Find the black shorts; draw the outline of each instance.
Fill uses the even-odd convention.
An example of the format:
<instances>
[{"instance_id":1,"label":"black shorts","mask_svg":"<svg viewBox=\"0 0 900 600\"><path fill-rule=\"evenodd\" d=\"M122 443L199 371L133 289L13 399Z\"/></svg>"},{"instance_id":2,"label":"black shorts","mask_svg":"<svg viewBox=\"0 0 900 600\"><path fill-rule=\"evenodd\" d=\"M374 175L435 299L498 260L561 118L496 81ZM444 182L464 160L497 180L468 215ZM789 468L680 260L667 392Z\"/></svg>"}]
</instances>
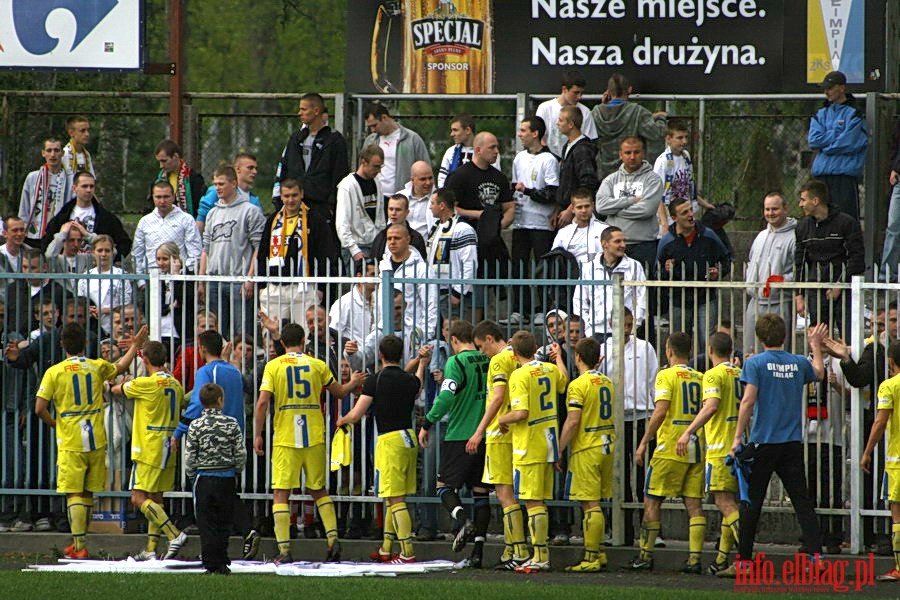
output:
<instances>
[{"instance_id":1,"label":"black shorts","mask_svg":"<svg viewBox=\"0 0 900 600\"><path fill-rule=\"evenodd\" d=\"M456 489L466 486L470 489L474 487L484 487L489 489L493 486L482 483L485 459L485 445L483 441L479 446L478 452L473 455L467 453L465 448L467 441L443 441L441 448L441 457L437 480L450 487Z\"/></svg>"}]
</instances>

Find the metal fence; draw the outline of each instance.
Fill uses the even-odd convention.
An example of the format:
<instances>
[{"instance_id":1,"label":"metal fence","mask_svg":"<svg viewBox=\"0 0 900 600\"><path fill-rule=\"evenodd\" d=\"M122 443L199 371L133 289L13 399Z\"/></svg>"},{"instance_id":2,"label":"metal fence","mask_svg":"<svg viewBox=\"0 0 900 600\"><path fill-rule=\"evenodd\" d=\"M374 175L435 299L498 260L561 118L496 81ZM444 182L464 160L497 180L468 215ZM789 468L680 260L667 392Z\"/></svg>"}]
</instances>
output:
<instances>
[{"instance_id":1,"label":"metal fence","mask_svg":"<svg viewBox=\"0 0 900 600\"><path fill-rule=\"evenodd\" d=\"M4 455L0 492L0 514L60 512L62 505L55 493L55 448L50 430L33 415L34 389L45 367L60 360L53 311L60 322L82 320L89 328L89 354L112 358L125 347L143 319L151 325L151 337L159 339L164 319L182 336L165 335L174 369L189 391L198 361L193 339L202 329L217 327L235 343L231 360L245 375L246 431L252 431L252 412L263 367L275 348L257 311L262 307L302 323L308 332L307 352L325 359L339 380L347 380L351 366L378 368L376 353L365 354L380 334L396 330L406 342L407 358L413 358L422 343L442 347L436 313L497 320L509 335L520 328L532 329L541 345L557 339L567 349L570 368L574 343L589 327L597 335L612 334L605 346L618 395L615 411L618 441L614 495L606 504L612 511L613 539L621 541L634 511L640 507L643 476L630 460L650 412L655 369L626 348L624 309L629 290L646 289L648 313L636 325L631 341L644 340L656 364L665 364L665 340L672 330L692 332L695 367L703 371L704 336L718 328L732 332L736 348L749 348L750 329L744 322L747 285L763 286L763 282L744 283L737 268L722 282L600 281L563 272L544 272L544 279L436 279L427 275L385 271L378 276L298 279L252 278L246 282L308 286L322 290L324 308L311 311L263 302L255 295L244 304L236 296L217 302L210 289L216 285L240 287L245 278L161 274L155 269L148 275L48 274L39 294L31 297L30 274L6 274L4 345L19 340L38 346L33 366L23 371L4 364L2 428ZM866 432L874 416L872 394L886 366L869 372L868 391L847 385L836 362L831 361L828 384L811 388L828 412L806 413L804 438L811 491L826 529L842 540L848 535L854 553L878 531L883 531L888 511L878 502L883 459L879 449L871 477L857 469ZM852 284L827 284L829 288L841 288L847 301L838 307L842 329L831 334L849 341L855 359L868 343L890 342L896 309L885 310L900 297L900 284L871 284L854 277ZM373 493L372 453L377 432L368 417L354 430L355 462L332 475L328 486L341 508L343 526L356 519L371 522L380 502ZM107 392L107 427L110 432L108 492L99 494L99 507L129 513L121 500L128 496L126 482L130 463L130 416L133 410L128 401ZM432 495L441 448L434 444L420 455L419 495L409 500L418 506L418 523L438 523L437 499ZM258 457L251 452L242 478L241 495L254 503L259 518L269 515L270 456ZM369 313L332 309L341 329L333 332L326 311L356 286L360 292L374 291ZM93 302L94 309L64 285L74 280L116 283L115 292ZM188 482L180 469L176 490L169 495L175 515L190 515ZM794 352L807 353L802 321L790 305L785 308ZM328 433L335 419L349 409L354 399L325 397L322 404ZM441 285L472 285L476 292L458 307L440 293ZM772 485L766 502L767 512L790 512L792 507L780 486ZM525 324L508 320L527 295L533 312L544 315ZM553 504L558 525L572 523L573 504L558 495ZM428 383L417 410L417 419L428 409L438 386ZM817 291L826 284L773 284L774 289ZM674 312L682 291L691 295L693 307ZM608 299L585 310L579 293ZM56 303L49 316L42 312L47 298ZM344 331L374 331L368 339ZM291 499L308 501L299 488ZM873 327L874 339L866 340L866 325ZM666 502L663 507L678 510L681 504ZM298 527L304 526L303 511L299 509ZM442 370L438 361L427 372ZM710 309L698 310L704 299ZM206 295L196 293L202 282Z\"/></svg>"}]
</instances>

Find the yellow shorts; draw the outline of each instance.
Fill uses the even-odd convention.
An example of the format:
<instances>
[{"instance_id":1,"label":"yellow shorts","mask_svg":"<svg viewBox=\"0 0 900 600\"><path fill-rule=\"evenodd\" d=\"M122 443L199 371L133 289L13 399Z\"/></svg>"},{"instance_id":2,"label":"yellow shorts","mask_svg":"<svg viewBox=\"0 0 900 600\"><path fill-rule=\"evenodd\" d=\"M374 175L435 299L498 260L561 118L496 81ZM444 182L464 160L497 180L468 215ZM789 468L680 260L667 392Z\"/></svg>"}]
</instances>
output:
<instances>
[{"instance_id":1,"label":"yellow shorts","mask_svg":"<svg viewBox=\"0 0 900 600\"><path fill-rule=\"evenodd\" d=\"M137 461L135 461L132 467L129 488L132 490L140 490L151 493L170 491L174 489L175 477L175 461L170 461L173 463L164 469L163 469Z\"/></svg>"},{"instance_id":2,"label":"yellow shorts","mask_svg":"<svg viewBox=\"0 0 900 600\"><path fill-rule=\"evenodd\" d=\"M732 474L729 466L724 464L725 457L710 458L706 464L705 482L706 492L725 492L738 493L739 489L736 477Z\"/></svg>"},{"instance_id":3,"label":"yellow shorts","mask_svg":"<svg viewBox=\"0 0 900 600\"><path fill-rule=\"evenodd\" d=\"M570 455L566 480L565 495L566 499L581 501L591 501L613 497L613 444L606 444L602 446L592 447Z\"/></svg>"},{"instance_id":4,"label":"yellow shorts","mask_svg":"<svg viewBox=\"0 0 900 600\"><path fill-rule=\"evenodd\" d=\"M645 494L660 498L671 497L683 497L704 498L703 485L704 463L688 463L664 458L652 457L646 475Z\"/></svg>"},{"instance_id":5,"label":"yellow shorts","mask_svg":"<svg viewBox=\"0 0 900 600\"><path fill-rule=\"evenodd\" d=\"M57 457L57 492L68 494L83 492L96 492L105 491L107 487L106 447L86 452L59 450Z\"/></svg>"},{"instance_id":6,"label":"yellow shorts","mask_svg":"<svg viewBox=\"0 0 900 600\"><path fill-rule=\"evenodd\" d=\"M519 500L553 500L554 473L553 463L537 463L513 465L513 479L514 493Z\"/></svg>"},{"instance_id":7,"label":"yellow shorts","mask_svg":"<svg viewBox=\"0 0 900 600\"><path fill-rule=\"evenodd\" d=\"M900 469L885 469L882 487L882 498L891 503L900 503Z\"/></svg>"},{"instance_id":8,"label":"yellow shorts","mask_svg":"<svg viewBox=\"0 0 900 600\"><path fill-rule=\"evenodd\" d=\"M486 450L484 471L482 481L494 485L513 485L512 447L511 443L489 443L485 445Z\"/></svg>"},{"instance_id":9,"label":"yellow shorts","mask_svg":"<svg viewBox=\"0 0 900 600\"><path fill-rule=\"evenodd\" d=\"M375 489L378 496L384 498L411 495L416 492L416 468L418 449L416 436L412 429L407 429L390 432L377 437L374 460L375 466Z\"/></svg>"},{"instance_id":10,"label":"yellow shorts","mask_svg":"<svg viewBox=\"0 0 900 600\"><path fill-rule=\"evenodd\" d=\"M324 488L326 484L326 452L324 443L306 448L298 448L282 446L274 446L272 450L272 488L288 490L305 486L309 490L319 490Z\"/></svg>"}]
</instances>

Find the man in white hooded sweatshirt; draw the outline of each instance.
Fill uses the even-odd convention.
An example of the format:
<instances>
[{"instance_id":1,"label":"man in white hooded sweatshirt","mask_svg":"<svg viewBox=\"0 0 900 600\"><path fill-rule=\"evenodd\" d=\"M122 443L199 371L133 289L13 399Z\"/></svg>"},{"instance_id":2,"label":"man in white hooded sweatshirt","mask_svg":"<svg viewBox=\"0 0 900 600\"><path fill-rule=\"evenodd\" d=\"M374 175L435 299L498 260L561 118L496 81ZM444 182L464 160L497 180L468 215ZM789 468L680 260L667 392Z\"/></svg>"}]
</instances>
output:
<instances>
[{"instance_id":1,"label":"man in white hooded sweatshirt","mask_svg":"<svg viewBox=\"0 0 900 600\"><path fill-rule=\"evenodd\" d=\"M779 281L782 277L785 282L794 281L795 233L797 220L787 215L789 211L786 199L778 191L767 195L764 200L764 217L767 223L766 228L757 235L751 246L745 280L748 284L746 291L749 301L745 314L744 323L755 323L758 316L767 313L777 313L784 319L786 326L785 351L791 351L793 337L792 298L790 290L781 290L770 287L768 283ZM761 352L762 348L753 335L744 335L744 354Z\"/></svg>"}]
</instances>

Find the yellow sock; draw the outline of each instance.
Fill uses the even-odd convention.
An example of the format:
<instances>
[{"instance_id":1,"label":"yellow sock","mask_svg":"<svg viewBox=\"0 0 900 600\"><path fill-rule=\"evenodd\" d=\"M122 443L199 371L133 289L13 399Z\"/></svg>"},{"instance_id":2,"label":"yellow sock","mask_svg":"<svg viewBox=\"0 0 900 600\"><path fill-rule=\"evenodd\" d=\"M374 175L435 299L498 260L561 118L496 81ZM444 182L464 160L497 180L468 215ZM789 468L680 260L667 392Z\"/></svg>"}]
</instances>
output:
<instances>
[{"instance_id":1,"label":"yellow sock","mask_svg":"<svg viewBox=\"0 0 900 600\"><path fill-rule=\"evenodd\" d=\"M93 499L90 497L73 496L67 498L67 508L68 518L73 539L73 547L75 551L79 551L83 549L85 545L85 537L89 525L88 518L92 508L93 503Z\"/></svg>"},{"instance_id":2,"label":"yellow sock","mask_svg":"<svg viewBox=\"0 0 900 600\"><path fill-rule=\"evenodd\" d=\"M180 532L178 530L171 521L162 506L150 499L146 499L141 505L140 510L149 522L154 522L160 532L166 535L167 539L171 540L178 536Z\"/></svg>"},{"instance_id":3,"label":"yellow sock","mask_svg":"<svg viewBox=\"0 0 900 600\"><path fill-rule=\"evenodd\" d=\"M601 507L594 507L584 511L583 522L583 531L585 552L584 557L584 561L592 562L598 560L605 528L605 519Z\"/></svg>"},{"instance_id":4,"label":"yellow sock","mask_svg":"<svg viewBox=\"0 0 900 600\"><path fill-rule=\"evenodd\" d=\"M412 521L409 514L406 503L403 502L392 505L390 515L394 523L397 539L400 545L402 555L409 558L414 556L414 552L412 540Z\"/></svg>"},{"instance_id":5,"label":"yellow sock","mask_svg":"<svg viewBox=\"0 0 900 600\"><path fill-rule=\"evenodd\" d=\"M514 547L510 540L511 529L508 523L507 508L502 508L502 518L504 538L504 548L501 554L500 562L504 562L510 560L514 555Z\"/></svg>"},{"instance_id":6,"label":"yellow sock","mask_svg":"<svg viewBox=\"0 0 900 600\"><path fill-rule=\"evenodd\" d=\"M715 562L720 565L727 563L727 558L733 546L737 541L735 537L734 532L739 525L739 510L732 513L722 518L721 535L717 551L718 553Z\"/></svg>"},{"instance_id":7,"label":"yellow sock","mask_svg":"<svg viewBox=\"0 0 900 600\"><path fill-rule=\"evenodd\" d=\"M290 508L288 503L282 504L273 504L273 514L274 530L276 542L280 554L290 554Z\"/></svg>"},{"instance_id":8,"label":"yellow sock","mask_svg":"<svg viewBox=\"0 0 900 600\"><path fill-rule=\"evenodd\" d=\"M392 506L386 506L384 517L383 542L381 549L382 553L389 555L393 553L393 543L397 538L394 522L391 516L393 508Z\"/></svg>"},{"instance_id":9,"label":"yellow sock","mask_svg":"<svg viewBox=\"0 0 900 600\"><path fill-rule=\"evenodd\" d=\"M148 521L148 536L146 548L147 552L156 552L160 535L159 530L156 524L151 521Z\"/></svg>"},{"instance_id":10,"label":"yellow sock","mask_svg":"<svg viewBox=\"0 0 900 600\"><path fill-rule=\"evenodd\" d=\"M525 527L522 509L518 504L503 508L504 526L504 532L509 531L509 542L512 547L512 558L519 560L524 560L528 558L527 549L525 543Z\"/></svg>"},{"instance_id":11,"label":"yellow sock","mask_svg":"<svg viewBox=\"0 0 900 600\"><path fill-rule=\"evenodd\" d=\"M549 561L549 552L547 544L549 520L548 519L548 512L546 506L539 506L527 509L533 549L533 556L532 560L536 562L545 562Z\"/></svg>"},{"instance_id":12,"label":"yellow sock","mask_svg":"<svg viewBox=\"0 0 900 600\"><path fill-rule=\"evenodd\" d=\"M892 526L892 542L893 552L895 563L895 568L900 570L900 523L893 523ZM74 534L74 528L73 531Z\"/></svg>"},{"instance_id":13,"label":"yellow sock","mask_svg":"<svg viewBox=\"0 0 900 600\"><path fill-rule=\"evenodd\" d=\"M646 560L652 558L656 539L660 530L661 524L659 521L647 521L642 523L639 542L641 558Z\"/></svg>"},{"instance_id":14,"label":"yellow sock","mask_svg":"<svg viewBox=\"0 0 900 600\"><path fill-rule=\"evenodd\" d=\"M699 564L701 555L703 543L705 538L707 521L705 517L692 517L689 521L689 552L688 565Z\"/></svg>"},{"instance_id":15,"label":"yellow sock","mask_svg":"<svg viewBox=\"0 0 900 600\"><path fill-rule=\"evenodd\" d=\"M333 544L338 539L337 522L334 506L331 497L326 495L315 501L316 506L326 534L327 541L329 546Z\"/></svg>"}]
</instances>

